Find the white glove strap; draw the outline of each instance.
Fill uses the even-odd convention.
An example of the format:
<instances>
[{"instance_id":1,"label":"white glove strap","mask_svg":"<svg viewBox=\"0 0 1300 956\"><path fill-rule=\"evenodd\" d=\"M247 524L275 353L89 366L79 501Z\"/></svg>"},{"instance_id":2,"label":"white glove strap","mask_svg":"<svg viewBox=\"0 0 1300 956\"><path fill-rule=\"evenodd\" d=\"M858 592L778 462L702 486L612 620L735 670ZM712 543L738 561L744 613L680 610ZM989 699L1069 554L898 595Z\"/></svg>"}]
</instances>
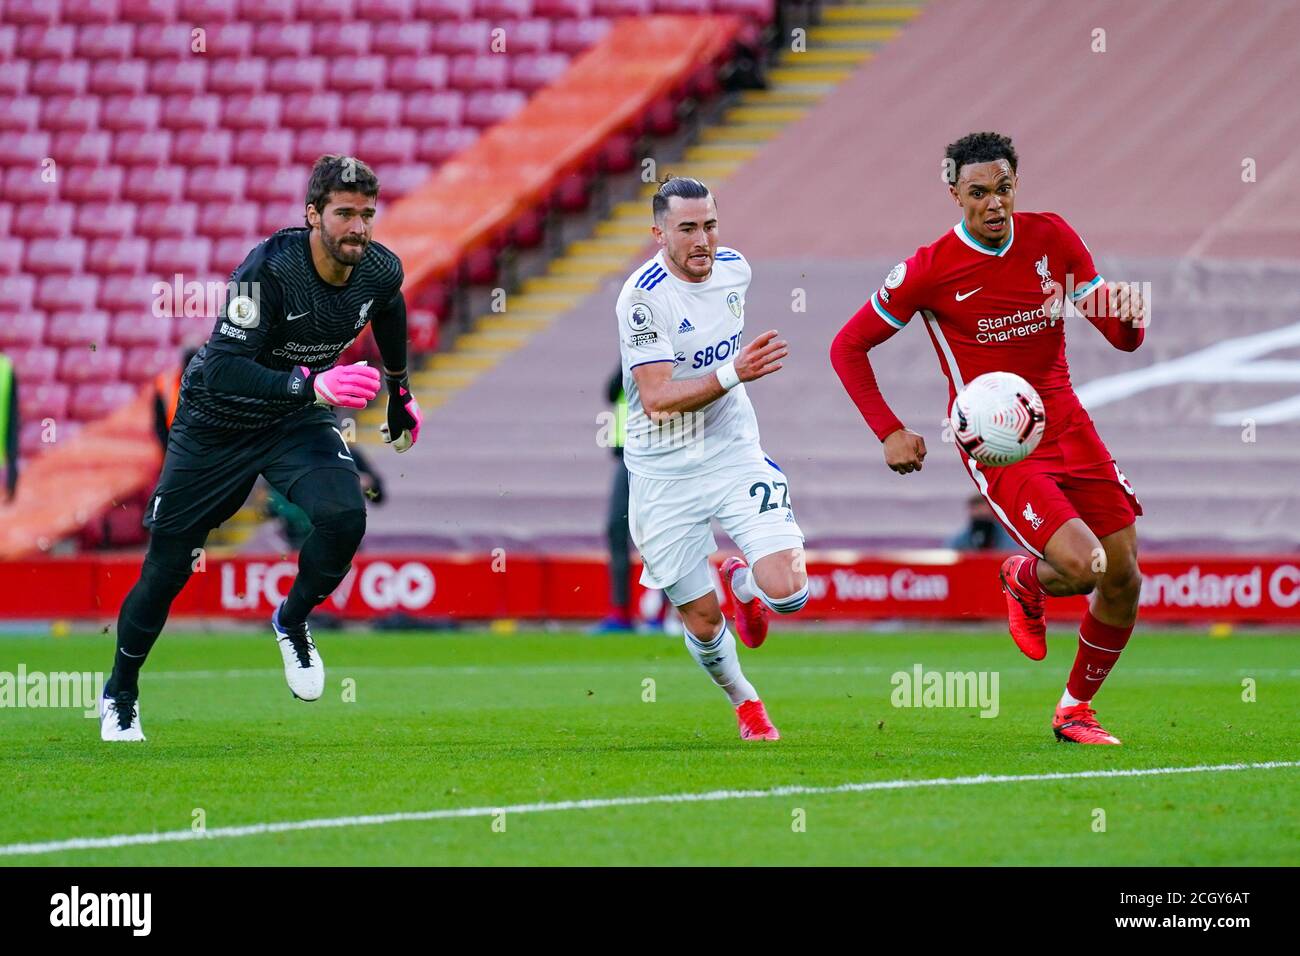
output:
<instances>
[{"instance_id":1,"label":"white glove strap","mask_svg":"<svg viewBox=\"0 0 1300 956\"><path fill-rule=\"evenodd\" d=\"M719 382L725 390L729 390L740 384L740 380L736 372L734 361L725 364L717 370L716 375Z\"/></svg>"}]
</instances>

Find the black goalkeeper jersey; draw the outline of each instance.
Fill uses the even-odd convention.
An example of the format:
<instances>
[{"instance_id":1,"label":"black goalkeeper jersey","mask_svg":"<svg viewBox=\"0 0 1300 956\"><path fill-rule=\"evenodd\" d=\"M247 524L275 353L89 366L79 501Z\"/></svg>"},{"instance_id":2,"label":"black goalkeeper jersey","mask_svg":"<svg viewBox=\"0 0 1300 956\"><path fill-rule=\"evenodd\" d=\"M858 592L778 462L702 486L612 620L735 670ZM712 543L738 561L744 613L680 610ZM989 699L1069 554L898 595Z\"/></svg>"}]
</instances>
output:
<instances>
[{"instance_id":1,"label":"black goalkeeper jersey","mask_svg":"<svg viewBox=\"0 0 1300 956\"><path fill-rule=\"evenodd\" d=\"M272 372L288 373L300 365L319 372L332 367L372 319L378 320L400 310L404 328L406 307L400 291L403 279L401 261L391 250L372 240L344 286L332 286L319 276L312 260L307 226L280 230L256 246L232 274L227 300L209 338L184 371L177 415L202 424L230 429L253 429L268 426L314 402L314 395L292 396L282 378L255 370L265 381L260 398L220 390L221 378L229 373L223 363L225 355L247 359Z\"/></svg>"}]
</instances>

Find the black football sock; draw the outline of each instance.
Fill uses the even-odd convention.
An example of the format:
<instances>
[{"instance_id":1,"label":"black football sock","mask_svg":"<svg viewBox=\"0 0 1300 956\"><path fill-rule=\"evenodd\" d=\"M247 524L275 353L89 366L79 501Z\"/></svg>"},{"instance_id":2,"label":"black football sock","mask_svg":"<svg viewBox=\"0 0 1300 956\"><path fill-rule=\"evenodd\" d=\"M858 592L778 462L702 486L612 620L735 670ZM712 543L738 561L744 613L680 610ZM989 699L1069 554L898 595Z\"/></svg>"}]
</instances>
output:
<instances>
[{"instance_id":1,"label":"black football sock","mask_svg":"<svg viewBox=\"0 0 1300 956\"><path fill-rule=\"evenodd\" d=\"M343 469L328 469L303 476L291 488L290 500L306 511L312 520L313 530L304 543L299 554L299 572L280 610L279 621L283 627L296 626L305 622L309 613L332 593L347 575L365 532L366 511L357 476Z\"/></svg>"}]
</instances>

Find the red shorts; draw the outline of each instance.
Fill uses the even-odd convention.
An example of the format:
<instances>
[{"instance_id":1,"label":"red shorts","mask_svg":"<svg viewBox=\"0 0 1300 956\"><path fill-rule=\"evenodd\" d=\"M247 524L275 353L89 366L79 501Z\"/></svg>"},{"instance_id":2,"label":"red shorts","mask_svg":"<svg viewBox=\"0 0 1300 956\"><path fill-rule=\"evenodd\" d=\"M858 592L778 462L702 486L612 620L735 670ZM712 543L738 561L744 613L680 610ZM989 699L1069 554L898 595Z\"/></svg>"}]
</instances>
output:
<instances>
[{"instance_id":1,"label":"red shorts","mask_svg":"<svg viewBox=\"0 0 1300 956\"><path fill-rule=\"evenodd\" d=\"M1050 538L1069 518L1081 518L1099 539L1130 526L1143 511L1131 485L1113 459L1086 412L1062 434L1042 444L1024 461L1005 467L985 467L959 451L975 483L1013 537L1033 553L1041 557Z\"/></svg>"}]
</instances>

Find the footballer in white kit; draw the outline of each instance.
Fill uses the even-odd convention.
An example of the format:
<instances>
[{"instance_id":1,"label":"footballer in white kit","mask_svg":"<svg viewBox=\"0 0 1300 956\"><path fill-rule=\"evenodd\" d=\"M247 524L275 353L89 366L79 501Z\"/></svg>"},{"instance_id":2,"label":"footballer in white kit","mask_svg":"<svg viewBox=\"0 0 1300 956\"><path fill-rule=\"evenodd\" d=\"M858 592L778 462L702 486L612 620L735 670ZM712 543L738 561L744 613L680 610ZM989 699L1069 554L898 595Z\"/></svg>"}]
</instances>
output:
<instances>
[{"instance_id":1,"label":"footballer in white kit","mask_svg":"<svg viewBox=\"0 0 1300 956\"><path fill-rule=\"evenodd\" d=\"M671 178L653 196L654 235L661 248L656 256L636 269L623 286L616 305L627 412L624 460L630 474L629 529L643 560L642 585L663 589L683 618L687 649L727 694L736 711L743 740L779 740L760 698L740 669L735 640L724 619L707 560L717 547L710 523L715 519L745 555L727 559L720 569L735 602L737 631L745 645L757 648L766 638L768 612L795 613L808 600L802 533L793 514L788 478L761 447L756 417L744 385L779 370L788 348L772 329L743 346L745 298L751 275L750 266L737 251L717 244L717 207L707 187L692 178Z\"/></svg>"}]
</instances>

